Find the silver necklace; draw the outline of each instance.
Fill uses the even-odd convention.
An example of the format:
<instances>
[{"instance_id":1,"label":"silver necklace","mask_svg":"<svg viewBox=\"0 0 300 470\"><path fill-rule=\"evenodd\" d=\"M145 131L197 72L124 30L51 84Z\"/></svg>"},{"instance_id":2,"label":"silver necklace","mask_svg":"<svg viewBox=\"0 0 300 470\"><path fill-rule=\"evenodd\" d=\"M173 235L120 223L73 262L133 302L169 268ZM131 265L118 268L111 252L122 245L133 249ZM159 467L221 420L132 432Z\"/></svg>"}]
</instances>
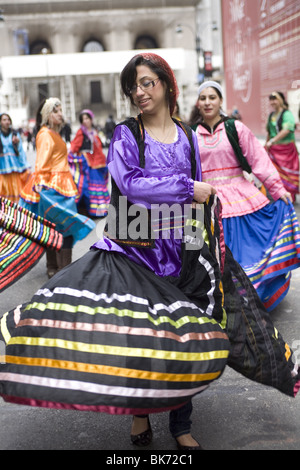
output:
<instances>
[{"instance_id":1,"label":"silver necklace","mask_svg":"<svg viewBox=\"0 0 300 470\"><path fill-rule=\"evenodd\" d=\"M176 125L174 122L172 128L171 126L168 132L163 140L158 138L150 127L147 124L145 127L147 131L151 131L150 132L157 141L161 143L165 143L167 140L171 132L174 128Z\"/></svg>"}]
</instances>

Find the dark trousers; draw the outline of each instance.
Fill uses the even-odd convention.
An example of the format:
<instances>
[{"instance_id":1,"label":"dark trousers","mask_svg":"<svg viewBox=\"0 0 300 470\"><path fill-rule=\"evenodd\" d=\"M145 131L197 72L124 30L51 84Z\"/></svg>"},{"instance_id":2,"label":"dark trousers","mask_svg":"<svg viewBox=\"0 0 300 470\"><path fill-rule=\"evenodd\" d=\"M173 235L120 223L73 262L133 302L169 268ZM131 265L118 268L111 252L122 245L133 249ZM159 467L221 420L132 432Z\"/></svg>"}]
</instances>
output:
<instances>
[{"instance_id":1,"label":"dark trousers","mask_svg":"<svg viewBox=\"0 0 300 470\"><path fill-rule=\"evenodd\" d=\"M170 412L169 419L169 428L171 435L175 438L185 434L190 434L192 421L190 420L193 408L191 399L186 404L179 408ZM144 418L149 415L136 415L137 417Z\"/></svg>"}]
</instances>

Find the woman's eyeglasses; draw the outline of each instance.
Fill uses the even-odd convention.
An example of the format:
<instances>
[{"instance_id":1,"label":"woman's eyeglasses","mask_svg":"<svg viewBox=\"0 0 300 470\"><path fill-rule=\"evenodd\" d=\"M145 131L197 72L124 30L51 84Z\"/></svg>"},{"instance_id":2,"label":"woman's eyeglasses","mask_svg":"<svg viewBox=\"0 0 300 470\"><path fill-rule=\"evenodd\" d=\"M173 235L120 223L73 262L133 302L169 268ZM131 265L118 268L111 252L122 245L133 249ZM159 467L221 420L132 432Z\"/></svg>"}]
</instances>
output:
<instances>
[{"instance_id":1,"label":"woman's eyeglasses","mask_svg":"<svg viewBox=\"0 0 300 470\"><path fill-rule=\"evenodd\" d=\"M158 78L155 79L150 81L145 81L139 85L134 85L129 91L130 94L132 95L137 93L137 89L139 88L144 91L147 91L153 88L157 84L158 80L161 80Z\"/></svg>"}]
</instances>

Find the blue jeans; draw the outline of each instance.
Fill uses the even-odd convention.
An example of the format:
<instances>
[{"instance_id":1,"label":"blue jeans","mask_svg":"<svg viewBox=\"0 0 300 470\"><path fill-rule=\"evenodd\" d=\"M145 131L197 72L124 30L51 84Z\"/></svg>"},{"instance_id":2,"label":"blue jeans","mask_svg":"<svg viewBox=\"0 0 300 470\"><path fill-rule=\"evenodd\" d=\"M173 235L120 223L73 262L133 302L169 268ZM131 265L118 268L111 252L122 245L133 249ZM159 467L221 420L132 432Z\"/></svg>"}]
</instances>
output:
<instances>
[{"instance_id":1,"label":"blue jeans","mask_svg":"<svg viewBox=\"0 0 300 470\"><path fill-rule=\"evenodd\" d=\"M176 438L182 435L190 433L192 421L190 419L193 408L191 399L190 401L181 407L177 409L171 411L169 417L169 429L172 436ZM149 415L136 415L137 417L144 418Z\"/></svg>"}]
</instances>

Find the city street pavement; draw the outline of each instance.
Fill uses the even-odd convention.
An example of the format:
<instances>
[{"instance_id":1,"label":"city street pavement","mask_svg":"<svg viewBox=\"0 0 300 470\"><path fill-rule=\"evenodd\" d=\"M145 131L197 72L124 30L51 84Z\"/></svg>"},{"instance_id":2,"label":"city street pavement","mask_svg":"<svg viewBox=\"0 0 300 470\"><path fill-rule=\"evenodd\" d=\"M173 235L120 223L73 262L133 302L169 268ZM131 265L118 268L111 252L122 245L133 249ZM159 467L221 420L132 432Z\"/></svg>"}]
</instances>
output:
<instances>
[{"instance_id":1,"label":"city street pavement","mask_svg":"<svg viewBox=\"0 0 300 470\"><path fill-rule=\"evenodd\" d=\"M227 367L222 377L194 399L193 425L192 430L193 434L206 450L300 450L300 397L292 399L273 389L250 381ZM137 456L140 450L131 445L129 436L132 417L128 416L114 416L98 413L34 408L5 403L0 397L0 450L102 450L120 452L126 450ZM300 270L293 272L291 286L288 295L278 308L271 314L275 325L285 339L294 349L300 363ZM47 281L45 262L45 255L36 266L15 284L0 294L0 315L19 304L29 300L36 290ZM176 451L175 443L168 431L168 412L150 417L154 436L151 445L146 449L152 452ZM98 222L95 230L84 240L75 245L73 260L80 258L101 235L103 228L103 222ZM300 221L300 197L295 206Z\"/></svg>"}]
</instances>

